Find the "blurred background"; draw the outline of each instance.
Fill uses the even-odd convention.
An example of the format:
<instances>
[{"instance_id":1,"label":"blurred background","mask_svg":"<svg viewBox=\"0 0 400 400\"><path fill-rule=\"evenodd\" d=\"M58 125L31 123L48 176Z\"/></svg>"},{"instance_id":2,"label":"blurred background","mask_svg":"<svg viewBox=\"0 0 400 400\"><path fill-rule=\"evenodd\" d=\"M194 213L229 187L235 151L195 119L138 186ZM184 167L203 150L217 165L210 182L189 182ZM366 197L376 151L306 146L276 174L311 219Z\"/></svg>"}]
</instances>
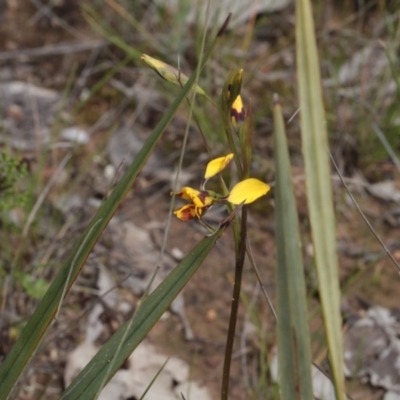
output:
<instances>
[{"instance_id":1,"label":"blurred background","mask_svg":"<svg viewBox=\"0 0 400 400\"><path fill-rule=\"evenodd\" d=\"M190 76L201 57L204 34L208 43L230 12L231 22L199 79L199 84L217 104L228 72L244 68L242 94L246 109L252 107L254 130L253 176L274 185L271 101L274 94L279 94L285 118L292 161L292 171L299 212L308 289L314 360L324 365L325 353L309 226L299 128L295 56L295 8L292 0L264 0L252 1L224 0L210 3L192 0L151 1L103 0L0 0L0 364L55 275L72 245L180 90L163 81L139 59L143 53L168 63ZM313 2L331 152L356 201L396 259L400 260L400 161L400 70L399 65L400 3L393 0L317 0ZM95 248L20 387L17 399L57 399L82 361L74 350L86 360L134 310L149 282L155 265L161 264L160 280L205 234L199 225L173 220L167 225L176 172L190 108L187 104L181 107L127 198ZM400 371L395 362L398 353L390 353L391 359L382 356L383 350L396 347L400 320L398 273L363 220L333 169L332 171L337 223L337 245L340 262L346 351L352 354L347 360L349 391L353 398L382 399L390 393L400 399ZM193 380L199 388L195 399L218 398L230 303L234 268L232 236L227 232L171 309L151 332L139 359L155 360L132 374L150 380L157 373L161 355L177 358L160 389L163 399L181 398L171 387ZM244 273L242 304L232 374L232 399L278 399L278 393L270 370L276 341L274 320L249 264ZM217 108L203 98L197 98L179 183L199 187L207 160L229 153ZM274 197L270 195L250 207L249 226L253 252L265 286L274 299ZM376 329L360 334L352 328L365 317ZM354 355L361 340L375 344L360 356ZM224 214L210 212L209 223L217 225ZM141 397L128 391L123 399ZM212 150L208 154L205 139ZM165 243L165 255L159 257Z\"/></svg>"}]
</instances>

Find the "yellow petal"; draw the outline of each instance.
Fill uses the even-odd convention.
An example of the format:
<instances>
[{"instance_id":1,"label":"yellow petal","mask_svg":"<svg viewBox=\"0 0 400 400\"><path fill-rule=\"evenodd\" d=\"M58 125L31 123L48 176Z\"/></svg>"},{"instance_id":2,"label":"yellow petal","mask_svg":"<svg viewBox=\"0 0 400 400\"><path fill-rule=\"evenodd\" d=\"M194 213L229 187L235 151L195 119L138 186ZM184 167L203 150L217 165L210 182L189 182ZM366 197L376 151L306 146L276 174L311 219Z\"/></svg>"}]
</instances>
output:
<instances>
[{"instance_id":1,"label":"yellow petal","mask_svg":"<svg viewBox=\"0 0 400 400\"><path fill-rule=\"evenodd\" d=\"M190 187L183 187L180 192L175 193L177 196L183 199L190 200L196 207L201 208L207 207L211 205L215 202L215 198L207 191L199 191Z\"/></svg>"},{"instance_id":2,"label":"yellow petal","mask_svg":"<svg viewBox=\"0 0 400 400\"><path fill-rule=\"evenodd\" d=\"M184 74L180 71L172 66L161 61L151 57L145 54L141 56L142 61L143 61L159 75L167 81L177 85L181 86L185 85L189 78ZM201 95L205 95L205 91L197 85L195 87L196 92Z\"/></svg>"},{"instance_id":3,"label":"yellow petal","mask_svg":"<svg viewBox=\"0 0 400 400\"><path fill-rule=\"evenodd\" d=\"M198 218L202 215L202 210L197 208L194 204L187 204L178 209L174 211L174 215L179 219L183 221L187 221L192 219L196 217Z\"/></svg>"},{"instance_id":4,"label":"yellow petal","mask_svg":"<svg viewBox=\"0 0 400 400\"><path fill-rule=\"evenodd\" d=\"M208 179L214 176L223 170L229 163L232 159L234 155L231 153L224 157L217 158L212 160L208 163L204 177L206 179Z\"/></svg>"},{"instance_id":5,"label":"yellow petal","mask_svg":"<svg viewBox=\"0 0 400 400\"><path fill-rule=\"evenodd\" d=\"M231 117L234 127L237 127L237 125L245 120L246 115L242 99L240 95L238 95L232 105L231 110Z\"/></svg>"},{"instance_id":6,"label":"yellow petal","mask_svg":"<svg viewBox=\"0 0 400 400\"><path fill-rule=\"evenodd\" d=\"M270 190L270 186L263 182L257 179L253 178L249 178L236 184L231 191L227 199L231 203L237 205L242 203L247 204L254 202L255 200L264 195Z\"/></svg>"},{"instance_id":7,"label":"yellow petal","mask_svg":"<svg viewBox=\"0 0 400 400\"><path fill-rule=\"evenodd\" d=\"M200 191L197 190L190 187L183 187L180 192L176 192L175 195L183 199L190 200L191 200L196 197L199 196L200 192Z\"/></svg>"}]
</instances>

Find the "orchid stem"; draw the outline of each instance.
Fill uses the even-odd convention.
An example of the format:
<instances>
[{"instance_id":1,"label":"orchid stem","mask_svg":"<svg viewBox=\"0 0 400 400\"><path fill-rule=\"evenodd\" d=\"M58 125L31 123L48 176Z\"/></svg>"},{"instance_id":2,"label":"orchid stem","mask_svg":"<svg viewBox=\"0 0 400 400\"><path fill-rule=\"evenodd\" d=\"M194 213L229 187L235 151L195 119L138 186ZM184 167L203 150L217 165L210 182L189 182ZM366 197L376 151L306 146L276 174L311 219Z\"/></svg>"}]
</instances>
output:
<instances>
[{"instance_id":1,"label":"orchid stem","mask_svg":"<svg viewBox=\"0 0 400 400\"><path fill-rule=\"evenodd\" d=\"M223 372L221 396L221 400L228 400L228 392L229 386L230 370L236 326L240 297L242 276L246 252L247 226L247 206L243 206L241 216L240 239L239 246L239 250L237 254L235 266L235 275L231 308L225 355L224 361Z\"/></svg>"}]
</instances>

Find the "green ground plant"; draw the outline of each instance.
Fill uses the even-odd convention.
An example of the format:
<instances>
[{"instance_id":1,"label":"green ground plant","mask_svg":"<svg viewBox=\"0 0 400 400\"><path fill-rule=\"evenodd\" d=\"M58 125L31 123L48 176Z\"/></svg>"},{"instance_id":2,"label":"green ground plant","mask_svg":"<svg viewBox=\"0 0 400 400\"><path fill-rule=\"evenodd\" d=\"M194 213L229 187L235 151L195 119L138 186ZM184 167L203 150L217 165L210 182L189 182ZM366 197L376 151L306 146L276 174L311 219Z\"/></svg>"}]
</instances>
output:
<instances>
[{"instance_id":1,"label":"green ground plant","mask_svg":"<svg viewBox=\"0 0 400 400\"><path fill-rule=\"evenodd\" d=\"M24 206L27 200L27 195L26 191L23 191L19 185L26 176L27 174L27 165L18 158L11 155L8 151L2 150L0 153L0 213L6 211L10 210L19 206Z\"/></svg>"}]
</instances>

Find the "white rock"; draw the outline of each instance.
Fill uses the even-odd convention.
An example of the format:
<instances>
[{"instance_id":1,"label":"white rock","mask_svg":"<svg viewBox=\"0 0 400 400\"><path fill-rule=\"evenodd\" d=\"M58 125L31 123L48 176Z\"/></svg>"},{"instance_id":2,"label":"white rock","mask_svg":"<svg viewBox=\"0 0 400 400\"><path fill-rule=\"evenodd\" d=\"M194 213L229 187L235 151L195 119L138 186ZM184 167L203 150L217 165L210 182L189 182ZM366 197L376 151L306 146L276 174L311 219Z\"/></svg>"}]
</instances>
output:
<instances>
[{"instance_id":1,"label":"white rock","mask_svg":"<svg viewBox=\"0 0 400 400\"><path fill-rule=\"evenodd\" d=\"M115 166L111 164L108 164L104 169L104 176L110 183L114 178L117 170Z\"/></svg>"},{"instance_id":2,"label":"white rock","mask_svg":"<svg viewBox=\"0 0 400 400\"><path fill-rule=\"evenodd\" d=\"M61 138L64 140L76 143L77 144L81 144L83 145L88 143L89 141L89 137L88 133L84 130L80 128L76 127L69 127L64 129L61 133Z\"/></svg>"}]
</instances>

